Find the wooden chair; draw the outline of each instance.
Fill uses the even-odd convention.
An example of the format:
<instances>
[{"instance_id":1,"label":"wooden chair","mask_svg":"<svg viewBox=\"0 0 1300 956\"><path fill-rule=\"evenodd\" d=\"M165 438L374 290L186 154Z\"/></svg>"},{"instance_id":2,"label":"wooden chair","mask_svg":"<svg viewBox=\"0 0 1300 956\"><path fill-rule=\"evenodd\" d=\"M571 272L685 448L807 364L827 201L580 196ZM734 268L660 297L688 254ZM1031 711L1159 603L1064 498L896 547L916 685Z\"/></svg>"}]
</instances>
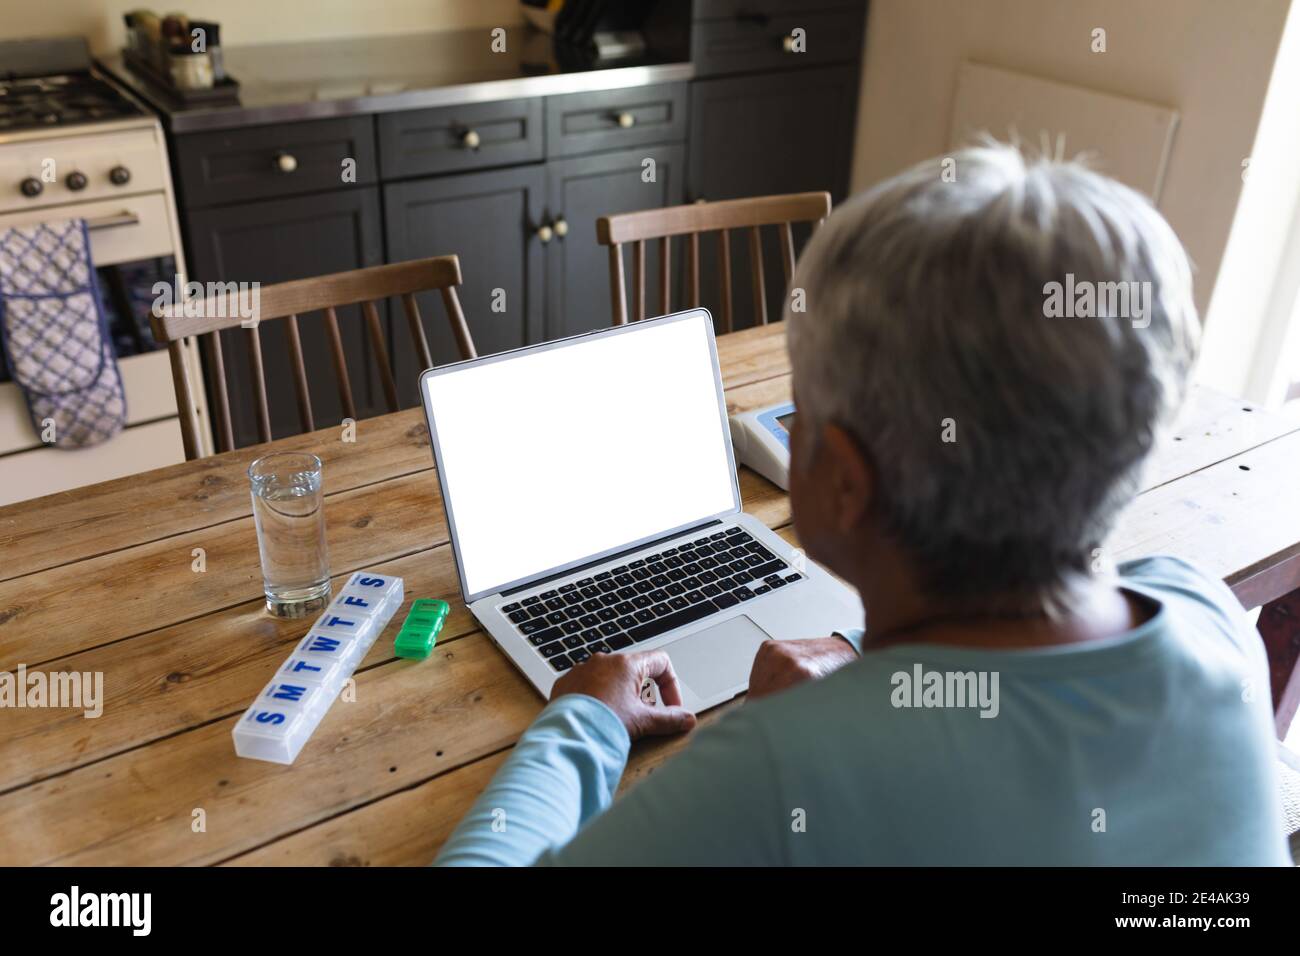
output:
<instances>
[{"instance_id":1,"label":"wooden chair","mask_svg":"<svg viewBox=\"0 0 1300 956\"><path fill-rule=\"evenodd\" d=\"M262 356L261 324L282 319L302 432L316 430L297 317L309 312L320 312L328 339L341 408L346 417L355 419L356 412L336 310L360 302L369 340L376 357L388 411L398 411L397 390L376 302L391 296L400 296L418 356L425 368L434 365L414 294L438 289L462 360L476 356L476 350L455 290L462 280L458 257L449 255L350 271L260 287L259 324L246 330L259 441L270 441L272 436ZM220 332L240 326L238 293L234 291L204 300L199 316L184 314L198 310L177 305L152 318L153 333L169 350L187 461L200 456L198 415L182 350L182 339L206 334L209 350L214 432L219 451L232 450L234 443Z\"/></svg>"},{"instance_id":2,"label":"wooden chair","mask_svg":"<svg viewBox=\"0 0 1300 956\"><path fill-rule=\"evenodd\" d=\"M689 308L700 304L700 275L699 234L713 231L717 235L722 329L728 332L733 330L730 234L733 229L748 229L755 318L755 324L767 324L768 314L765 293L760 227L774 225L779 227L782 266L788 287L795 265L792 223L811 222L814 229L830 214L831 202L828 192L812 192L690 204L608 216L597 219L597 242L608 247L614 325L628 322L622 244L632 242L633 321L646 317L645 242L658 240L660 315L671 312L670 238L683 235L687 236L686 283Z\"/></svg>"}]
</instances>

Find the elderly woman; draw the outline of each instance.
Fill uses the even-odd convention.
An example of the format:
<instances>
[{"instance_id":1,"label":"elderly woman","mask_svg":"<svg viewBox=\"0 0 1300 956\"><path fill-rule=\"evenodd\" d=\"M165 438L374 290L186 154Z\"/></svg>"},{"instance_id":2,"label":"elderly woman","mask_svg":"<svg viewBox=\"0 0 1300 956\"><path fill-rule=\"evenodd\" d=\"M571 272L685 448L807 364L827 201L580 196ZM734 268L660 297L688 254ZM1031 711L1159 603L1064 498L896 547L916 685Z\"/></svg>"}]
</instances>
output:
<instances>
[{"instance_id":1,"label":"elderly woman","mask_svg":"<svg viewBox=\"0 0 1300 956\"><path fill-rule=\"evenodd\" d=\"M553 697L447 843L440 864L1286 864L1261 640L1226 587L1177 558L1149 557L1108 570L1103 546L1119 512L1138 490L1143 464L1182 394L1198 328L1186 255L1168 225L1143 196L1074 164L1027 160L1010 148L988 146L923 164L841 206L808 244L792 284L806 293L807 311L787 311L798 416L792 439L791 498L798 537L810 555L856 587L868 612L868 632L764 644L754 662L748 703L699 733L680 755L613 804L632 739L692 729L665 653L599 656L559 679ZM647 705L637 693L646 676L658 682L662 705Z\"/></svg>"}]
</instances>

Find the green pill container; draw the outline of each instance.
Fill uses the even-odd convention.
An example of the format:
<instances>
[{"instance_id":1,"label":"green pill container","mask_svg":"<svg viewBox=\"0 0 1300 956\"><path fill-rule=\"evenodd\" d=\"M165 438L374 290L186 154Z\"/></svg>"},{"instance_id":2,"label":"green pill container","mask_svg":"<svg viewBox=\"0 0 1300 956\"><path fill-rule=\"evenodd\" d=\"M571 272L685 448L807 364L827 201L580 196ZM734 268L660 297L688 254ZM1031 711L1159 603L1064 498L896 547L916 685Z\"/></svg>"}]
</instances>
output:
<instances>
[{"instance_id":1,"label":"green pill container","mask_svg":"<svg viewBox=\"0 0 1300 956\"><path fill-rule=\"evenodd\" d=\"M415 600L395 639L394 650L398 657L416 660L427 659L435 646L437 636L451 608L447 601L428 599Z\"/></svg>"}]
</instances>

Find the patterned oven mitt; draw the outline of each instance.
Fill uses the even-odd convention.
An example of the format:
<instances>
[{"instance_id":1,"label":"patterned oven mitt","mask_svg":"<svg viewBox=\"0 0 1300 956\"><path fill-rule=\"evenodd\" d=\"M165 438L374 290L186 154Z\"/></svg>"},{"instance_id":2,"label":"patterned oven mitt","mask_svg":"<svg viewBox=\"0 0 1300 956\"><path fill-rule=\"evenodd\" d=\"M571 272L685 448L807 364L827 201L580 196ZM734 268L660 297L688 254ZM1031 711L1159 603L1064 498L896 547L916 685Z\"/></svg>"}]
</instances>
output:
<instances>
[{"instance_id":1,"label":"patterned oven mitt","mask_svg":"<svg viewBox=\"0 0 1300 956\"><path fill-rule=\"evenodd\" d=\"M11 377L23 390L36 433L44 438L47 420L54 422L53 446L66 449L87 447L106 441L125 427L126 402L116 358L101 307L86 226L81 218L0 229L0 341Z\"/></svg>"}]
</instances>

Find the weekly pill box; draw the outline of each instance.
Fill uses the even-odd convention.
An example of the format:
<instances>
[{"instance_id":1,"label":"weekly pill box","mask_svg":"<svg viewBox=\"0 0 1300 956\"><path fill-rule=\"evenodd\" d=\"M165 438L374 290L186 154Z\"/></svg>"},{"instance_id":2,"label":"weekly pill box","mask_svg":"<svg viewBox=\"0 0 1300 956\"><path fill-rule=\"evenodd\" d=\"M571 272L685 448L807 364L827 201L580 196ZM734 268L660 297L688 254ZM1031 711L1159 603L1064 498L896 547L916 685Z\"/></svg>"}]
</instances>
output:
<instances>
[{"instance_id":1,"label":"weekly pill box","mask_svg":"<svg viewBox=\"0 0 1300 956\"><path fill-rule=\"evenodd\" d=\"M404 601L403 579L364 571L353 574L231 731L238 756L291 765L350 676Z\"/></svg>"}]
</instances>

